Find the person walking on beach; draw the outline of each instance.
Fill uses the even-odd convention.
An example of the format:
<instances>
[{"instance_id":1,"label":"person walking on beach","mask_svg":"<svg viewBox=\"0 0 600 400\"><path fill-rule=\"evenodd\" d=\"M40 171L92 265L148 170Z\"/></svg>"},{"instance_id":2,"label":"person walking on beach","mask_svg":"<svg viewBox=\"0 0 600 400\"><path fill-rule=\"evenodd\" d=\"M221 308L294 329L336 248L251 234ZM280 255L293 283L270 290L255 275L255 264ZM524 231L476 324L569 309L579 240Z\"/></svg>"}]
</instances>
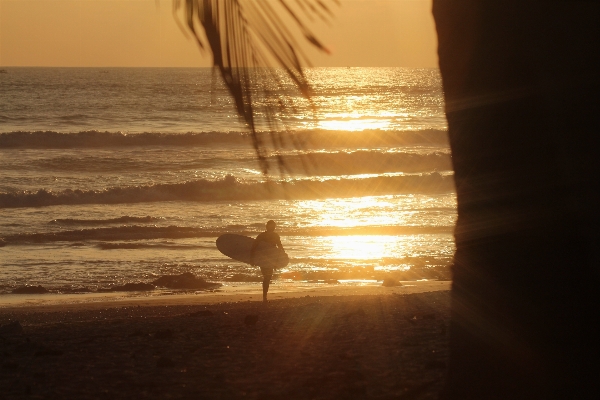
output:
<instances>
[{"instance_id":1,"label":"person walking on beach","mask_svg":"<svg viewBox=\"0 0 600 400\"><path fill-rule=\"evenodd\" d=\"M251 264L254 265L254 254L260 242L266 242L275 246L285 253L285 251L280 240L280 236L275 232L276 224L273 220L269 220L266 224L266 231L259 234L256 239L251 249ZM261 272L263 276L263 302L267 302L267 295L274 268L271 266L260 266Z\"/></svg>"}]
</instances>

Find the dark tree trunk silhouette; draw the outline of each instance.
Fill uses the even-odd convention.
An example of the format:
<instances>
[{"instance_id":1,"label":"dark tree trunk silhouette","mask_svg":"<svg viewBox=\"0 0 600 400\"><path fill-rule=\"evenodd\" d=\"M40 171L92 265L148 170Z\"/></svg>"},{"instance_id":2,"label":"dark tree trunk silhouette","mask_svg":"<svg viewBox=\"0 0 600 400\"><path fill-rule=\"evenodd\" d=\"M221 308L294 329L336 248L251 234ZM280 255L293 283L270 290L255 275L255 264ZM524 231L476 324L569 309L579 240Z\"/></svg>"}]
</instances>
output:
<instances>
[{"instance_id":1,"label":"dark tree trunk silhouette","mask_svg":"<svg viewBox=\"0 0 600 400\"><path fill-rule=\"evenodd\" d=\"M599 319L600 235L600 79L600 7L597 2L545 1L520 1L434 0L433 10L438 33L440 70L442 75L458 199L458 220L455 233L457 250L453 270L451 345L451 357L444 399L600 399Z\"/></svg>"}]
</instances>

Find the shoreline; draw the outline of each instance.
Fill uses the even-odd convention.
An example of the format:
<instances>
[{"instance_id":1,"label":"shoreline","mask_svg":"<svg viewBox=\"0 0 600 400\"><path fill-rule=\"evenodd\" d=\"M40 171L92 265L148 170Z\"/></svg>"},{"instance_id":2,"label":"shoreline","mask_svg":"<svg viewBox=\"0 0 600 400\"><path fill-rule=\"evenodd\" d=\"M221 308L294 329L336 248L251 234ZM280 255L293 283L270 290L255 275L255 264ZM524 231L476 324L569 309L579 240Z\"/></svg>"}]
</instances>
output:
<instances>
[{"instance_id":1,"label":"shoreline","mask_svg":"<svg viewBox=\"0 0 600 400\"><path fill-rule=\"evenodd\" d=\"M8 294L0 296L0 315L7 312L40 309L50 312L55 311L86 309L98 309L114 307L139 306L196 305L202 304L233 303L244 301L262 302L262 287L260 283L255 284L225 285L214 291L167 292L151 294L144 292L88 293L76 294ZM304 285L296 283L287 283L272 285L269 291L269 300L275 300L306 297L366 295L407 294L450 290L451 281L419 280L421 281L400 281L401 286L384 287L380 284L333 285L329 284L315 285Z\"/></svg>"}]
</instances>

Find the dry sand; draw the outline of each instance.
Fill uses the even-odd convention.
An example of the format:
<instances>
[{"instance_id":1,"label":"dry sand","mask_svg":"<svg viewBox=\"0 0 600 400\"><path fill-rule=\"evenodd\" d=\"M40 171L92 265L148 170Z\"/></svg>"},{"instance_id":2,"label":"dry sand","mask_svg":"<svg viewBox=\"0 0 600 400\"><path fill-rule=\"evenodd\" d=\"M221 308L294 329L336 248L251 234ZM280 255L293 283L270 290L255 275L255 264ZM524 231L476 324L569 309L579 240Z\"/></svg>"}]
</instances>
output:
<instances>
[{"instance_id":1,"label":"dry sand","mask_svg":"<svg viewBox=\"0 0 600 400\"><path fill-rule=\"evenodd\" d=\"M274 287L267 305L261 304L259 287L233 288L212 294L68 300L0 303L0 398L15 399L35 398L80 399L92 398L121 399L153 398L228 399L434 399L442 388L448 351L449 282L405 282L403 286L394 288L334 286L301 290L288 290Z\"/></svg>"}]
</instances>

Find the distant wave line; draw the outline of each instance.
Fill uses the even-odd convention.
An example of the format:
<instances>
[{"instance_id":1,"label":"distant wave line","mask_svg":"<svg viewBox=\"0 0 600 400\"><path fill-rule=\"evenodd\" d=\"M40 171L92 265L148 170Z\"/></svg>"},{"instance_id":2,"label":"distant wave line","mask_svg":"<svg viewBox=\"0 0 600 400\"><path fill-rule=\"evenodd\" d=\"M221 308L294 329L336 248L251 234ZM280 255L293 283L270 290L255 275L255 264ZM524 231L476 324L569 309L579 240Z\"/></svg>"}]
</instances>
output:
<instances>
[{"instance_id":1,"label":"distant wave line","mask_svg":"<svg viewBox=\"0 0 600 400\"><path fill-rule=\"evenodd\" d=\"M79 219L73 218L59 219L55 219L49 222L52 224L63 225L93 225L114 224L118 223L122 224L133 223L151 223L163 220L165 219L162 217L153 217L149 216L141 217L127 216L123 216L118 218L104 219Z\"/></svg>"},{"instance_id":2,"label":"distant wave line","mask_svg":"<svg viewBox=\"0 0 600 400\"><path fill-rule=\"evenodd\" d=\"M408 173L417 172L445 171L452 169L450 154L440 151L422 154L420 153L379 150L331 151L316 152L306 151L300 153L290 154L281 153L276 157L268 157L268 161L274 165L281 160L287 173L317 175L344 175L369 173L404 172ZM88 156L82 157L77 155L52 158L43 158L37 161L28 161L22 165L15 165L11 168L26 170L63 171L76 170L86 172L141 171L139 172L203 169L222 163L228 163L236 165L243 165L257 162L253 151L248 147L248 154L244 156L233 154L229 157L218 157L205 151L196 158L191 157L187 159L170 159L162 162L152 159L143 158Z\"/></svg>"},{"instance_id":3,"label":"distant wave line","mask_svg":"<svg viewBox=\"0 0 600 400\"><path fill-rule=\"evenodd\" d=\"M450 155L439 152L424 154L418 154L398 152L389 152L378 150L359 150L350 152L311 152L304 154L282 156L286 171L292 173L340 175L395 172L401 171L408 173L452 170Z\"/></svg>"},{"instance_id":4,"label":"distant wave line","mask_svg":"<svg viewBox=\"0 0 600 400\"><path fill-rule=\"evenodd\" d=\"M231 131L227 132L215 132L162 133L158 132L130 133L91 130L72 133L67 133L52 131L20 131L0 133L0 148L29 148L33 149L92 148L139 146L204 146L218 144L231 144L250 145L249 135L244 132ZM340 147L389 146L398 146L418 144L428 144L448 147L447 132L444 130L430 129L413 131L381 130L366 130L358 132L323 130L315 130L280 132L275 132L279 143L287 144L291 147L310 148ZM267 139L268 131L261 134Z\"/></svg>"},{"instance_id":5,"label":"distant wave line","mask_svg":"<svg viewBox=\"0 0 600 400\"><path fill-rule=\"evenodd\" d=\"M96 219L79 219L75 218L57 219L51 220L48 224L62 226L94 226L120 224L124 225L129 224L141 224L146 223L155 225L156 222L166 221L166 217L156 217L148 216L142 217L126 216L116 218ZM258 223L244 224L233 224L227 225L221 228L225 232L230 232L247 231L254 232L254 230L263 228L264 224L262 222ZM411 211L418 212L441 212L452 213L456 212L456 207L427 207L423 208L411 208ZM18 226L18 224L7 224L4 226ZM344 228L335 228L339 230Z\"/></svg>"},{"instance_id":6,"label":"distant wave line","mask_svg":"<svg viewBox=\"0 0 600 400\"><path fill-rule=\"evenodd\" d=\"M448 193L454 191L453 177L434 172L413 175L368 177L359 179L330 179L317 181L307 179L288 182L275 182L271 181L248 183L242 182L230 175L218 180L201 179L181 183L118 187L101 190L89 190L71 189L55 192L43 189L33 192L22 192L0 193L0 208L11 208L82 204L115 204L172 201L183 201L206 202L241 200L279 200L333 198L411 193Z\"/></svg>"},{"instance_id":7,"label":"distant wave line","mask_svg":"<svg viewBox=\"0 0 600 400\"><path fill-rule=\"evenodd\" d=\"M212 248L215 246L209 247L210 246L196 245L174 244L160 243L101 243L96 246L103 250L141 249L150 249L173 250L188 250L201 249Z\"/></svg>"}]
</instances>

